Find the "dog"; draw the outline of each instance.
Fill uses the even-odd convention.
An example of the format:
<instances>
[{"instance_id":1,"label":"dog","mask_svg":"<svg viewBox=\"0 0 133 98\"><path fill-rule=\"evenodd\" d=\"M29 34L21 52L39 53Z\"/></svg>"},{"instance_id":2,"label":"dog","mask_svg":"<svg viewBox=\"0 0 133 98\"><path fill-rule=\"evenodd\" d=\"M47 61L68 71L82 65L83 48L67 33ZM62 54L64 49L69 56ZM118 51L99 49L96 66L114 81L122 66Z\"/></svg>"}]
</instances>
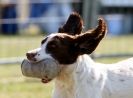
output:
<instances>
[{"instance_id":1,"label":"dog","mask_svg":"<svg viewBox=\"0 0 133 98\"><path fill-rule=\"evenodd\" d=\"M104 37L105 36L107 31L107 27L105 22L104 19L100 18L98 20L98 26L93 29L89 30L85 32L82 31L83 25L83 21L81 17L78 13L75 12L71 14L70 15L68 19L64 25L58 29L58 33L54 33L49 35L42 40L40 48L34 49L36 50L29 51L26 55L29 60L33 62L37 62L43 59L50 58L55 59L59 64L62 68L61 72L59 74L55 79L55 86L52 98L133 98L133 58L130 58L114 64L104 64L98 63L93 61L89 55L94 51L100 42ZM45 77L42 81L43 83L47 83L51 81L52 80Z\"/></svg>"}]
</instances>

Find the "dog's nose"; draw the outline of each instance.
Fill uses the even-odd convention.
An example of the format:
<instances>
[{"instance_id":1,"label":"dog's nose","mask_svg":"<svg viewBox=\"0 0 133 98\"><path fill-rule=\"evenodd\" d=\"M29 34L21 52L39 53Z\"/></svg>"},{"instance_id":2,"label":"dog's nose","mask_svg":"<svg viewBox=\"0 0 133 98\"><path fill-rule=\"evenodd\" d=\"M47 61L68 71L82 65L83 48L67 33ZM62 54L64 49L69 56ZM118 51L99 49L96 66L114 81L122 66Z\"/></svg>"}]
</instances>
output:
<instances>
[{"instance_id":1,"label":"dog's nose","mask_svg":"<svg viewBox=\"0 0 133 98\"><path fill-rule=\"evenodd\" d=\"M37 53L26 53L27 59L31 61L36 61L36 58L35 57Z\"/></svg>"}]
</instances>

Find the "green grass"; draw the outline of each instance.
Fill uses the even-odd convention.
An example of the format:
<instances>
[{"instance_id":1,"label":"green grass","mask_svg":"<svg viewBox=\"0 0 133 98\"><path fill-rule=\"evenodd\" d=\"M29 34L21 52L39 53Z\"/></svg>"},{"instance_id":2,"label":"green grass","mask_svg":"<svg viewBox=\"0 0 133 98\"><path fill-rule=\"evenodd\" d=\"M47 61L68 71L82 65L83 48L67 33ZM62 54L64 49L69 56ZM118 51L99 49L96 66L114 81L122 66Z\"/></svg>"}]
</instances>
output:
<instances>
[{"instance_id":1,"label":"green grass","mask_svg":"<svg viewBox=\"0 0 133 98\"><path fill-rule=\"evenodd\" d=\"M0 36L0 44L1 48L0 49L0 54L1 52L0 58L3 57L3 58L6 57L15 57L24 56L26 52L32 49L36 48L40 46L40 43L43 38L43 36Z\"/></svg>"},{"instance_id":2,"label":"green grass","mask_svg":"<svg viewBox=\"0 0 133 98\"><path fill-rule=\"evenodd\" d=\"M14 83L1 83L0 86L0 98L50 98L51 92L52 84L48 84L46 85L45 83L45 85L38 82L18 82Z\"/></svg>"},{"instance_id":3,"label":"green grass","mask_svg":"<svg viewBox=\"0 0 133 98\"><path fill-rule=\"evenodd\" d=\"M53 81L49 84L44 84L40 82L40 79L37 79L27 78L23 76L20 69L20 65L1 65L0 68L0 98L51 98L52 89L53 85ZM25 56L25 53L29 50L33 49L39 46L40 46L40 41L42 40L43 36L0 36L0 58L11 57L16 57ZM133 36L122 36L120 37L111 37L106 38L102 41L98 47L95 52L97 54L102 54L121 53L133 53ZM111 59L105 58L103 59L97 59L96 61L107 63L112 63L120 60L125 58L113 58Z\"/></svg>"},{"instance_id":4,"label":"green grass","mask_svg":"<svg viewBox=\"0 0 133 98\"><path fill-rule=\"evenodd\" d=\"M4 66L0 66L0 98L51 98L51 93L53 85L52 81L50 84L45 84L41 83L41 80L39 79L27 78L25 77L21 74L20 65L4 65L6 66L2 65Z\"/></svg>"},{"instance_id":5,"label":"green grass","mask_svg":"<svg viewBox=\"0 0 133 98\"><path fill-rule=\"evenodd\" d=\"M28 78L24 77L21 72L20 65L1 65L0 68L0 98L51 98L52 87L53 83L47 84L43 84L40 79L36 79ZM40 46L40 43L43 37L43 36L39 35L41 36L0 36L0 58L4 58L15 57L25 56L25 53L30 50L36 48Z\"/></svg>"},{"instance_id":6,"label":"green grass","mask_svg":"<svg viewBox=\"0 0 133 98\"><path fill-rule=\"evenodd\" d=\"M133 35L129 35L127 36L123 36L111 37L107 37L103 39L99 45L94 53L97 54L133 54ZM105 63L112 63L128 58L126 57L123 57L119 58L109 58L97 59L97 61Z\"/></svg>"},{"instance_id":7,"label":"green grass","mask_svg":"<svg viewBox=\"0 0 133 98\"><path fill-rule=\"evenodd\" d=\"M99 45L96 50L96 53L100 54L98 53L106 54L110 54L114 53L112 54L119 53L123 53L121 54L126 53L133 53L133 35L127 35L129 36L125 36L113 37L107 37L103 39Z\"/></svg>"}]
</instances>

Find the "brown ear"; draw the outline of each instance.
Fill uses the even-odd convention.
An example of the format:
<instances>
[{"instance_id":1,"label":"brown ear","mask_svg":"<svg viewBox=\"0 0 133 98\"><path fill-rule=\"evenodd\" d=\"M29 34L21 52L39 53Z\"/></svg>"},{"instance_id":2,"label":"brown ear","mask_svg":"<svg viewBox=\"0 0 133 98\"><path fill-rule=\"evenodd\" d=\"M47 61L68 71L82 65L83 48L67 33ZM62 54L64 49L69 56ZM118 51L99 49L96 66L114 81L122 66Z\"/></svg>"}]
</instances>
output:
<instances>
[{"instance_id":1,"label":"brown ear","mask_svg":"<svg viewBox=\"0 0 133 98\"><path fill-rule=\"evenodd\" d=\"M69 17L67 21L63 26L58 29L58 32L61 33L66 33L72 35L80 34L82 30L83 24L83 22L79 14L75 12L73 12Z\"/></svg>"},{"instance_id":2,"label":"brown ear","mask_svg":"<svg viewBox=\"0 0 133 98\"><path fill-rule=\"evenodd\" d=\"M106 24L104 20L101 18L99 18L98 22L98 26L94 29L93 30L89 30L88 32L78 35L75 40L76 40L76 44L75 45L77 49L78 47L78 51L80 55L85 54L91 54L96 48L99 43L105 35L107 30Z\"/></svg>"}]
</instances>

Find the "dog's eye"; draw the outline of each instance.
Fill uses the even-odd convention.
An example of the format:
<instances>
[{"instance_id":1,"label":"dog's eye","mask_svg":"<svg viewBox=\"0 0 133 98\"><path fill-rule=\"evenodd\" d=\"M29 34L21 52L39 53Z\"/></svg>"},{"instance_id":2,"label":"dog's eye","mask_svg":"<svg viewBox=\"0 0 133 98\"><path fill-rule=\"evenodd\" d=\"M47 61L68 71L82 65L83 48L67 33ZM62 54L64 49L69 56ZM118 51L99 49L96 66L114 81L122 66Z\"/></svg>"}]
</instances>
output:
<instances>
[{"instance_id":1,"label":"dog's eye","mask_svg":"<svg viewBox=\"0 0 133 98\"><path fill-rule=\"evenodd\" d=\"M48 47L52 49L54 48L54 49L59 47L60 43L60 41L58 37L54 37L50 42L49 40Z\"/></svg>"},{"instance_id":2,"label":"dog's eye","mask_svg":"<svg viewBox=\"0 0 133 98\"><path fill-rule=\"evenodd\" d=\"M56 45L54 44L49 45L50 48L56 48Z\"/></svg>"},{"instance_id":3,"label":"dog's eye","mask_svg":"<svg viewBox=\"0 0 133 98\"><path fill-rule=\"evenodd\" d=\"M56 48L57 46L57 44L53 42L52 42L50 43L49 44L49 48Z\"/></svg>"}]
</instances>

